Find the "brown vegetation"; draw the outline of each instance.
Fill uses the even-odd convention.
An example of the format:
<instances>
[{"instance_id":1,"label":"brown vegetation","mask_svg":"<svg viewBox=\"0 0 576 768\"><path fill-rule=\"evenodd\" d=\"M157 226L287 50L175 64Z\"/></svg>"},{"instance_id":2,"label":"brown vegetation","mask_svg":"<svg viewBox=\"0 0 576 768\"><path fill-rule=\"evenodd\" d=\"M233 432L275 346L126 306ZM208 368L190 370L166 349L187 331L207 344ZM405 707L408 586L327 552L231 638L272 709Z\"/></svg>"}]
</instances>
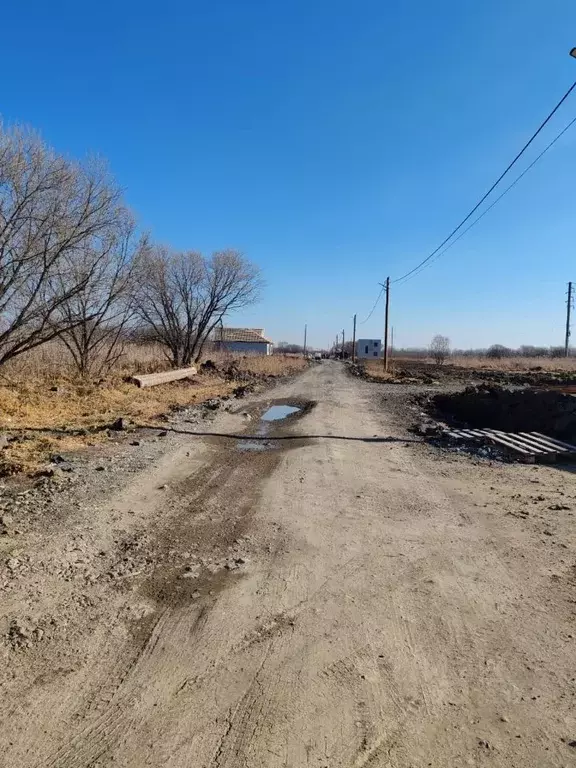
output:
<instances>
[{"instance_id":1,"label":"brown vegetation","mask_svg":"<svg viewBox=\"0 0 576 768\"><path fill-rule=\"evenodd\" d=\"M298 372L306 366L306 360L297 357L277 356L264 357L217 354L211 356L217 367L190 380L175 382L143 390L125 379L135 372L153 372L168 368L161 350L157 345L128 345L125 354L107 376L94 382L78 375L75 366L66 357L66 350L59 342L53 342L22 356L3 367L0 379L0 430L17 437L0 450L0 474L38 470L52 453L72 450L109 439L106 427L121 417L136 425L159 423L158 419L171 411L231 393L238 383L235 379L250 376L255 380L279 377Z\"/></svg>"},{"instance_id":2,"label":"brown vegetation","mask_svg":"<svg viewBox=\"0 0 576 768\"><path fill-rule=\"evenodd\" d=\"M389 381L396 378L398 371L398 366L394 361L390 361L387 372L384 368L382 359L377 360L370 360L360 361L360 363L363 367L366 374L372 378L384 381Z\"/></svg>"},{"instance_id":3,"label":"brown vegetation","mask_svg":"<svg viewBox=\"0 0 576 768\"><path fill-rule=\"evenodd\" d=\"M576 357L563 358L541 357L526 357L518 356L498 359L494 359L484 356L452 355L444 362L446 368L456 368L481 371L526 372L530 371L563 372L576 372ZM380 378L390 378L395 376L400 368L410 368L427 366L432 374L438 363L431 357L419 358L397 356L390 361L388 375L384 372L382 360L373 360L362 361L366 371L372 376Z\"/></svg>"},{"instance_id":4,"label":"brown vegetation","mask_svg":"<svg viewBox=\"0 0 576 768\"><path fill-rule=\"evenodd\" d=\"M458 367L491 370L514 371L525 371L534 370L557 371L561 372L566 371L576 371L576 357L561 358L545 357L525 357L519 356L497 359L493 359L486 357L451 356L449 360L450 364Z\"/></svg>"}]
</instances>

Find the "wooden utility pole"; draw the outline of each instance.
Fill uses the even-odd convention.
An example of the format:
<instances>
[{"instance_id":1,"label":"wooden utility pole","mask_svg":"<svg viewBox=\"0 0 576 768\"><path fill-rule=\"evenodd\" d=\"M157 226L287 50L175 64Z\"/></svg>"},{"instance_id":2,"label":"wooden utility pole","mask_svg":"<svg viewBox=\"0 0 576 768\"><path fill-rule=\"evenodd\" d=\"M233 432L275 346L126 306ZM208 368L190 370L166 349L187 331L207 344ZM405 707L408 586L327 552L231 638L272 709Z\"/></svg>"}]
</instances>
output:
<instances>
[{"instance_id":1,"label":"wooden utility pole","mask_svg":"<svg viewBox=\"0 0 576 768\"><path fill-rule=\"evenodd\" d=\"M352 352L352 360L354 364L356 360L356 348L355 350L356 342L356 324L357 318L356 314L354 314L353 319L353 329Z\"/></svg>"},{"instance_id":2,"label":"wooden utility pole","mask_svg":"<svg viewBox=\"0 0 576 768\"><path fill-rule=\"evenodd\" d=\"M305 324L304 331L304 340L303 351L304 357L306 356L307 344L307 324Z\"/></svg>"},{"instance_id":3,"label":"wooden utility pole","mask_svg":"<svg viewBox=\"0 0 576 768\"><path fill-rule=\"evenodd\" d=\"M345 353L345 333L343 328L342 333L342 359L344 359Z\"/></svg>"},{"instance_id":4,"label":"wooden utility pole","mask_svg":"<svg viewBox=\"0 0 576 768\"><path fill-rule=\"evenodd\" d=\"M566 327L565 338L565 357L569 357L569 352L571 329L571 318L573 282L568 282L567 305Z\"/></svg>"},{"instance_id":5,"label":"wooden utility pole","mask_svg":"<svg viewBox=\"0 0 576 768\"><path fill-rule=\"evenodd\" d=\"M383 360L384 370L387 371L388 369L388 337L389 315L390 282L390 278L387 276L386 282L383 286L385 289L385 318L384 341L384 349Z\"/></svg>"}]
</instances>

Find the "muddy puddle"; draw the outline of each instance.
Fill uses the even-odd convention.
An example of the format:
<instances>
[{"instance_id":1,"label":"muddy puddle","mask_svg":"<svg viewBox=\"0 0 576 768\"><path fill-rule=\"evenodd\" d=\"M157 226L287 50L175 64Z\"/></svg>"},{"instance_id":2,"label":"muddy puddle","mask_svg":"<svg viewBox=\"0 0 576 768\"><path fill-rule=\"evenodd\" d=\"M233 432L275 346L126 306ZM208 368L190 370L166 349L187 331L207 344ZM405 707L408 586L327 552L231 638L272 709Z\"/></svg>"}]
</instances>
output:
<instances>
[{"instance_id":1,"label":"muddy puddle","mask_svg":"<svg viewBox=\"0 0 576 768\"><path fill-rule=\"evenodd\" d=\"M287 403L281 403L270 405L260 417L254 432L237 442L236 448L243 452L255 452L259 453L280 447L271 433L274 427L278 426L281 422L291 416L302 414L305 409L301 406L292 405Z\"/></svg>"},{"instance_id":2,"label":"muddy puddle","mask_svg":"<svg viewBox=\"0 0 576 768\"><path fill-rule=\"evenodd\" d=\"M302 410L300 407L288 405L272 405L262 416L260 421L269 422L281 420L289 416Z\"/></svg>"},{"instance_id":3,"label":"muddy puddle","mask_svg":"<svg viewBox=\"0 0 576 768\"><path fill-rule=\"evenodd\" d=\"M261 452L269 450L273 447L270 440L264 440L258 441L254 439L248 439L246 440L241 440L236 444L236 448L241 451L252 452Z\"/></svg>"}]
</instances>

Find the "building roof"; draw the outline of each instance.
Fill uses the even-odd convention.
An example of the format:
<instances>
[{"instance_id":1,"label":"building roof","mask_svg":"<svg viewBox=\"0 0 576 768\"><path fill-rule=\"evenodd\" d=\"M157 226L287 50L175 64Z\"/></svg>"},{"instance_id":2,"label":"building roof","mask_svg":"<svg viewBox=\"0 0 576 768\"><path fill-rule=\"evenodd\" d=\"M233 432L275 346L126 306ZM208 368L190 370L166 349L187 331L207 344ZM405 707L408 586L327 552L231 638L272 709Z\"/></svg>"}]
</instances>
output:
<instances>
[{"instance_id":1,"label":"building roof","mask_svg":"<svg viewBox=\"0 0 576 768\"><path fill-rule=\"evenodd\" d=\"M272 343L269 339L264 336L264 329L259 328L255 329L241 328L215 328L215 342L231 342Z\"/></svg>"}]
</instances>

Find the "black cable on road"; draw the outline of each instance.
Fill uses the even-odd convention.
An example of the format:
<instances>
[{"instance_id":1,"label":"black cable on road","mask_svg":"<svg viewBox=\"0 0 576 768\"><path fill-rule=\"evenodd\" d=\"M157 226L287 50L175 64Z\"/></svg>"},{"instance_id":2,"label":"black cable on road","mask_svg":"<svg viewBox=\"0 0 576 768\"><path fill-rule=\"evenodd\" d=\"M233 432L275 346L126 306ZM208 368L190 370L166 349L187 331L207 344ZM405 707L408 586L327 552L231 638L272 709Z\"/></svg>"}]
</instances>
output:
<instances>
[{"instance_id":1,"label":"black cable on road","mask_svg":"<svg viewBox=\"0 0 576 768\"><path fill-rule=\"evenodd\" d=\"M394 283L401 281L408 277L418 270L438 253L472 216L508 173L548 123L564 102L576 87L576 81L575 81L522 148L490 188L466 216L440 244L437 248L422 261L411 270L404 275L392 281Z\"/></svg>"}]
</instances>

